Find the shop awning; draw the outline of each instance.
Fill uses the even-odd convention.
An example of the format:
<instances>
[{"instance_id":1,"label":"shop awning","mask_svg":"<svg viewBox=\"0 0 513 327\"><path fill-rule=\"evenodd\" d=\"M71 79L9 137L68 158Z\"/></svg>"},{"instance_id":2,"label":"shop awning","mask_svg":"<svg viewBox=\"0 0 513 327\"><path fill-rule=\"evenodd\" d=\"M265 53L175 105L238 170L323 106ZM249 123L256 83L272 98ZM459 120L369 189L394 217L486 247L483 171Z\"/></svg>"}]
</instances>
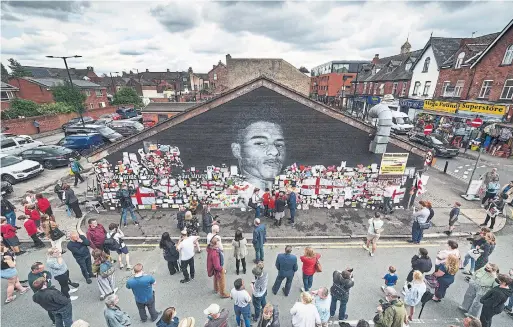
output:
<instances>
[{"instance_id":1,"label":"shop awning","mask_svg":"<svg viewBox=\"0 0 513 327\"><path fill-rule=\"evenodd\" d=\"M479 114L463 111L459 111L456 113L450 113L442 112L427 110L420 110L419 109L418 114L422 113L441 116L458 118L465 119L471 119L475 118L479 116L483 121L490 122L501 122L502 120L502 116L493 115Z\"/></svg>"}]
</instances>

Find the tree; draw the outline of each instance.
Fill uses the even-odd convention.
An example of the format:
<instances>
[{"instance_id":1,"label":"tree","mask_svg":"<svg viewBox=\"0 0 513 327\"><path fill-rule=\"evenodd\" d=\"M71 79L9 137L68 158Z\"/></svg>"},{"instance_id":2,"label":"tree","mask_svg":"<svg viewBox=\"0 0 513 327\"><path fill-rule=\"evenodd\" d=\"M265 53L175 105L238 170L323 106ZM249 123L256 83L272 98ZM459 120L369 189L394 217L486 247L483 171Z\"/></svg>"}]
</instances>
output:
<instances>
[{"instance_id":1,"label":"tree","mask_svg":"<svg viewBox=\"0 0 513 327\"><path fill-rule=\"evenodd\" d=\"M118 91L114 94L112 104L117 105L122 105L129 104L133 105L137 107L142 107L143 105L142 99L139 97L134 89L127 87L123 87Z\"/></svg>"},{"instance_id":2,"label":"tree","mask_svg":"<svg viewBox=\"0 0 513 327\"><path fill-rule=\"evenodd\" d=\"M2 63L1 65L1 81L5 82L6 84L8 81L9 75L4 65Z\"/></svg>"},{"instance_id":3,"label":"tree","mask_svg":"<svg viewBox=\"0 0 513 327\"><path fill-rule=\"evenodd\" d=\"M11 70L11 76L14 77L19 77L32 76L31 72L27 70L16 60L12 58L10 58L9 60L8 58L9 63L9 67Z\"/></svg>"},{"instance_id":4,"label":"tree","mask_svg":"<svg viewBox=\"0 0 513 327\"><path fill-rule=\"evenodd\" d=\"M21 99L15 99L10 102L10 108L2 112L6 118L12 119L20 117L30 117L39 115L39 105L33 101Z\"/></svg>"},{"instance_id":5,"label":"tree","mask_svg":"<svg viewBox=\"0 0 513 327\"><path fill-rule=\"evenodd\" d=\"M309 73L311 72L306 68L303 66L302 65L299 69L300 72L308 74Z\"/></svg>"},{"instance_id":6,"label":"tree","mask_svg":"<svg viewBox=\"0 0 513 327\"><path fill-rule=\"evenodd\" d=\"M76 88L72 88L70 83L66 81L64 84L53 87L52 90L53 95L56 102L61 102L66 104L72 107L76 111L84 112L85 105L85 101L87 97L85 94L81 93L79 89Z\"/></svg>"}]
</instances>

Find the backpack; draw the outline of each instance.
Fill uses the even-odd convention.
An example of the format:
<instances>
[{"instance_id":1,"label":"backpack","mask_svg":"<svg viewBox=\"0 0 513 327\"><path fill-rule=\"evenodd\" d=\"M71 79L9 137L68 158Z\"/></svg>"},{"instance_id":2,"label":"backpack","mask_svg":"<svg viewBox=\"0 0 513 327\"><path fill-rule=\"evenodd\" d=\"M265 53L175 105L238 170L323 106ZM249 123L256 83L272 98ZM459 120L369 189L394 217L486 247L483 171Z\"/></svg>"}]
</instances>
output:
<instances>
[{"instance_id":1,"label":"backpack","mask_svg":"<svg viewBox=\"0 0 513 327\"><path fill-rule=\"evenodd\" d=\"M99 268L99 272L101 277L106 278L112 275L115 271L115 269L110 260L108 260L100 264Z\"/></svg>"},{"instance_id":2,"label":"backpack","mask_svg":"<svg viewBox=\"0 0 513 327\"><path fill-rule=\"evenodd\" d=\"M104 248L110 251L116 251L120 249L121 249L121 244L113 238L113 235L110 235L112 236L106 238L104 242Z\"/></svg>"},{"instance_id":3,"label":"backpack","mask_svg":"<svg viewBox=\"0 0 513 327\"><path fill-rule=\"evenodd\" d=\"M252 197L250 197L248 202L248 206L254 209L256 209L257 206L253 201Z\"/></svg>"}]
</instances>

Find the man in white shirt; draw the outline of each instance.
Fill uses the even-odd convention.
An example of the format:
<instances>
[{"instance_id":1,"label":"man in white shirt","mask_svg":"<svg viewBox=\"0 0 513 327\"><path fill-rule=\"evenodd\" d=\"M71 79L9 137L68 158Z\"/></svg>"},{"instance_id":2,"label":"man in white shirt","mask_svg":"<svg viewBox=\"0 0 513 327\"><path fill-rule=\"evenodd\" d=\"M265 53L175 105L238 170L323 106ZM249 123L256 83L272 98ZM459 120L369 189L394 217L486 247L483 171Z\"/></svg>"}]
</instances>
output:
<instances>
[{"instance_id":1,"label":"man in white shirt","mask_svg":"<svg viewBox=\"0 0 513 327\"><path fill-rule=\"evenodd\" d=\"M249 294L245 289L243 280L239 278L234 281L234 287L231 291L230 296L234 301L234 307L237 324L238 326L242 326L240 316L242 315L244 320L245 326L249 327L250 325L251 307L250 309L251 298Z\"/></svg>"},{"instance_id":2,"label":"man in white shirt","mask_svg":"<svg viewBox=\"0 0 513 327\"><path fill-rule=\"evenodd\" d=\"M375 212L375 217L368 220L369 225L368 230L367 240L365 244L363 244L363 248L369 251L370 256L374 256L377 246L377 242L383 229L384 222L381 218L381 214L379 212ZM372 248L369 248L371 243L372 243Z\"/></svg>"},{"instance_id":3,"label":"man in white shirt","mask_svg":"<svg viewBox=\"0 0 513 327\"><path fill-rule=\"evenodd\" d=\"M211 227L211 233L208 233L207 236L207 244L210 244L210 242L214 236L217 240L217 244L218 248L222 251L224 250L223 247L222 243L221 238L218 234L220 229L219 225L215 224Z\"/></svg>"},{"instance_id":4,"label":"man in white shirt","mask_svg":"<svg viewBox=\"0 0 513 327\"><path fill-rule=\"evenodd\" d=\"M182 236L181 240L177 243L177 249L180 253L181 267L184 277L184 279L179 281L181 283L187 283L194 279L195 273L194 264L195 244L198 240L200 236L187 236L185 231L185 236L182 230ZM187 268L188 265L190 268L190 276Z\"/></svg>"},{"instance_id":5,"label":"man in white shirt","mask_svg":"<svg viewBox=\"0 0 513 327\"><path fill-rule=\"evenodd\" d=\"M395 189L393 185L392 181L387 181L387 185L384 189L383 198L384 212L385 214L392 213L393 213L392 199Z\"/></svg>"}]
</instances>

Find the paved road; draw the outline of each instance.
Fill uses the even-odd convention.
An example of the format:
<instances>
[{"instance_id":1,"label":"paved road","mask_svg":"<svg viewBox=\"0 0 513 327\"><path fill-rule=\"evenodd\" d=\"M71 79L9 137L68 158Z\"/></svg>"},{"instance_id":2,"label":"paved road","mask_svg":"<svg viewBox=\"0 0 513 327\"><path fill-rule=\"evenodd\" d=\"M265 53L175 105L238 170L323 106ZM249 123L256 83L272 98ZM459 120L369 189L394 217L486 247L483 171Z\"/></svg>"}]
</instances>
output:
<instances>
[{"instance_id":1,"label":"paved road","mask_svg":"<svg viewBox=\"0 0 513 327\"><path fill-rule=\"evenodd\" d=\"M381 290L382 278L390 264L398 267L399 284L403 283L408 271L410 257L416 252L416 248L401 241L381 242L381 247L375 257L369 257L357 241L330 246L314 246L322 254L323 272L314 277L314 287L331 286L331 274L334 269L354 268L355 286L351 293L348 309L349 320L372 319L378 301L383 295ZM179 283L181 276L169 276L161 251L151 243L143 247L131 248L132 263L143 262L146 272L154 275L157 281L156 292L157 309L162 310L169 306L176 306L179 317L194 316L199 327L206 320L202 312L210 303L217 303L233 312L232 300L219 298L212 293L212 282L207 276L205 271L206 251L196 256L197 277L191 284L184 285ZM463 279L464 275L458 273L455 283L449 288L446 299L439 303L429 302L422 316L423 320L415 322L414 326L433 327L444 327L453 324L461 326L458 322L464 317L457 308L462 299L467 286ZM73 303L74 319L84 319L95 327L105 326L102 315L103 305L99 300L99 293L96 282L88 286L80 275L78 267L68 252L64 256L71 271L71 278L81 283L80 289L76 294L80 298ZM2 307L2 326L7 327L29 326L34 327L50 327L51 323L43 310L32 302L30 292L10 304ZM267 300L281 308L281 326L291 327L289 310L298 299L302 285L300 272L294 278L291 294L286 298L280 293L276 295L270 294ZM120 305L132 318L132 327L151 326L140 322L132 294L123 286L130 274L126 271L117 271L115 277L119 287ZM498 237L498 246L491 258L493 262L497 262L503 270L509 269L513 264L511 229L506 235ZM284 247L280 245L266 247L266 268L269 273L269 290L277 274L273 264L276 256ZM37 260L44 260L44 251L40 250L20 257L18 261L18 269L23 275L28 272L30 264ZM226 245L227 286L230 288L236 278L232 248ZM511 326L512 318L503 313L494 319L493 327L502 327ZM443 243L430 242L423 245L433 254L439 249L445 247ZM241 276L248 285L252 278L249 273ZM2 289L1 300L5 300L5 280L2 280ZM467 249L466 241L461 240L460 244L463 252ZM302 248L296 247L293 252L298 255L302 253ZM230 319L231 326L236 326L233 314ZM249 263L254 257L253 252L250 248Z\"/></svg>"},{"instance_id":2,"label":"paved road","mask_svg":"<svg viewBox=\"0 0 513 327\"><path fill-rule=\"evenodd\" d=\"M58 133L41 137L37 137L36 135L37 140L42 142L47 145L51 145L55 144L63 138L64 138L64 133L62 132L60 133Z\"/></svg>"}]
</instances>

